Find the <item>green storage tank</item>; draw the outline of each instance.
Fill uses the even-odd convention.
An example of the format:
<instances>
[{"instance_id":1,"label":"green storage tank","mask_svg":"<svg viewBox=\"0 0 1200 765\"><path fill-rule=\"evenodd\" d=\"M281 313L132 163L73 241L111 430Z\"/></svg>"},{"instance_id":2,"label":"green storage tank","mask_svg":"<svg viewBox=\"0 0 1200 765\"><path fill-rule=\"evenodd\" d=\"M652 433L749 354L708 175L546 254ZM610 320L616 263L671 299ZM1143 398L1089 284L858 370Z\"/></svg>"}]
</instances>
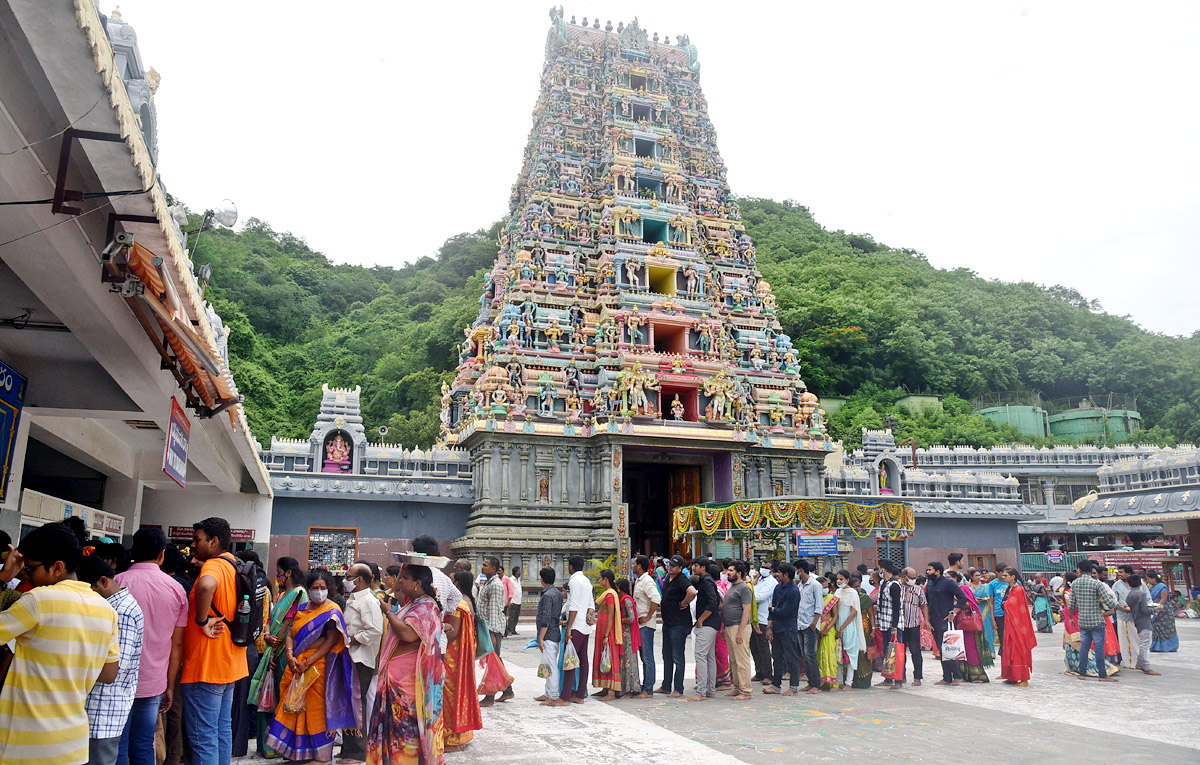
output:
<instances>
[{"instance_id":1,"label":"green storage tank","mask_svg":"<svg viewBox=\"0 0 1200 765\"><path fill-rule=\"evenodd\" d=\"M1010 424L1018 428L1024 435L1036 437L1044 437L1048 436L1047 415L1045 410L1039 407L1026 405L1003 405L984 408L976 412L981 415L998 423Z\"/></svg>"},{"instance_id":2,"label":"green storage tank","mask_svg":"<svg viewBox=\"0 0 1200 765\"><path fill-rule=\"evenodd\" d=\"M1054 436L1078 440L1091 439L1103 439L1105 435L1105 418L1108 422L1108 437L1113 441L1123 441L1131 434L1141 429L1141 414L1135 410L1121 409L1084 408L1065 411L1049 416L1049 430Z\"/></svg>"}]
</instances>

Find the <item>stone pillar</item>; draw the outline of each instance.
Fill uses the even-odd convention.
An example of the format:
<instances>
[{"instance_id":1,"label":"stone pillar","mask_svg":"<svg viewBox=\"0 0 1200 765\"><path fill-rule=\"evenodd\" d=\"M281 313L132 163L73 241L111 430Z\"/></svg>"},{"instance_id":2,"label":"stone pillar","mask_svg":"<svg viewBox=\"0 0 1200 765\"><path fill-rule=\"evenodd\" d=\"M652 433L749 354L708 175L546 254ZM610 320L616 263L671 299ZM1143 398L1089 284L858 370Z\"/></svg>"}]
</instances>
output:
<instances>
[{"instance_id":1,"label":"stone pillar","mask_svg":"<svg viewBox=\"0 0 1200 765\"><path fill-rule=\"evenodd\" d=\"M561 466L560 478L561 496L561 503L565 505L569 503L569 482L568 478L569 474L568 470L569 458L570 456L568 447L557 447L556 450Z\"/></svg>"},{"instance_id":2,"label":"stone pillar","mask_svg":"<svg viewBox=\"0 0 1200 765\"><path fill-rule=\"evenodd\" d=\"M586 495L587 484L586 465L588 461L587 456L586 449L582 447L575 447L575 453L578 469L578 479L576 483L578 494L577 503L582 505L587 503L587 493Z\"/></svg>"},{"instance_id":3,"label":"stone pillar","mask_svg":"<svg viewBox=\"0 0 1200 765\"><path fill-rule=\"evenodd\" d=\"M768 467L769 461L765 458L757 458L758 488L757 497L769 497L769 480Z\"/></svg>"},{"instance_id":4,"label":"stone pillar","mask_svg":"<svg viewBox=\"0 0 1200 765\"><path fill-rule=\"evenodd\" d=\"M521 464L520 473L520 489L519 498L524 501L529 499L529 472L528 465L531 449L527 446L522 446L518 448L518 452Z\"/></svg>"},{"instance_id":5,"label":"stone pillar","mask_svg":"<svg viewBox=\"0 0 1200 765\"><path fill-rule=\"evenodd\" d=\"M501 453L501 461L502 465L501 472L501 500L506 501L509 499L509 463L511 454L507 449Z\"/></svg>"}]
</instances>

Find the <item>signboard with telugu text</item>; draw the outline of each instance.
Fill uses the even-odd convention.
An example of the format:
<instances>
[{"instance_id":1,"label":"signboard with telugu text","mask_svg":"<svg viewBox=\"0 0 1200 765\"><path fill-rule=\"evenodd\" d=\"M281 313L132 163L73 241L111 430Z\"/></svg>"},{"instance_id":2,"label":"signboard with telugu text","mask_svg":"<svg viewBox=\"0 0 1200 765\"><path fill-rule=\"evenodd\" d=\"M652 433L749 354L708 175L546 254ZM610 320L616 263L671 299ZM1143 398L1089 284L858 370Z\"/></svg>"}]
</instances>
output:
<instances>
[{"instance_id":1,"label":"signboard with telugu text","mask_svg":"<svg viewBox=\"0 0 1200 765\"><path fill-rule=\"evenodd\" d=\"M26 391L27 380L4 363L0 361L0 455L2 455L2 468L0 468L0 504L6 501L17 431Z\"/></svg>"},{"instance_id":2,"label":"signboard with telugu text","mask_svg":"<svg viewBox=\"0 0 1200 765\"><path fill-rule=\"evenodd\" d=\"M796 531L797 551L798 557L814 557L835 556L839 555L838 546L838 535L836 531L831 531L820 533L811 533L801 530Z\"/></svg>"},{"instance_id":3,"label":"signboard with telugu text","mask_svg":"<svg viewBox=\"0 0 1200 765\"><path fill-rule=\"evenodd\" d=\"M1051 551L1047 552L1047 562L1051 565L1060 565L1064 562L1065 556L1065 552L1061 551Z\"/></svg>"},{"instance_id":4,"label":"signboard with telugu text","mask_svg":"<svg viewBox=\"0 0 1200 765\"><path fill-rule=\"evenodd\" d=\"M189 440L190 436L190 423L185 413L176 399L172 398L170 418L166 435L163 464L163 471L181 487L186 488L186 478Z\"/></svg>"}]
</instances>

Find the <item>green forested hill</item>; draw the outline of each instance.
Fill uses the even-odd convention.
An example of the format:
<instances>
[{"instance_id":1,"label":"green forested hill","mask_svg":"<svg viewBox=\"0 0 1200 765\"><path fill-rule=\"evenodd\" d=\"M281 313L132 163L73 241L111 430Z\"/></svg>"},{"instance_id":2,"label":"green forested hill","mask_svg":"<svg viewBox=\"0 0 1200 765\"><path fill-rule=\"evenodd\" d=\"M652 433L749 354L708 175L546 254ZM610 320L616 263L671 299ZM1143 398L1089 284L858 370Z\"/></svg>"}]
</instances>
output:
<instances>
[{"instance_id":1,"label":"green forested hill","mask_svg":"<svg viewBox=\"0 0 1200 765\"><path fill-rule=\"evenodd\" d=\"M765 200L743 200L741 213L757 249L759 266L776 295L784 330L793 337L809 387L819 395L850 395L853 399L830 420L835 435L856 443L861 426L878 427L904 388L968 398L990 391L1033 388L1049 398L1114 391L1136 395L1147 427L1143 438L1163 442L1200 440L1200 333L1185 339L1145 332L1125 318L1109 315L1070 288L983 280L966 269L934 269L918 252L888 248L865 236L824 230L803 206ZM280 234L253 218L241 232L207 231L197 245L196 264L211 263L215 274L207 294L230 328L231 363L256 438L306 436L318 409L321 383L362 387L367 431L387 423L390 441L428 446L436 435L439 384L455 366L462 329L476 316L484 269L494 261L496 228L449 238L437 255L401 268L335 265L290 233ZM971 413L966 402L949 397L944 415L915 416L897 411L899 436L915 435L919 443L991 444L1021 439L1015 430L997 427Z\"/></svg>"}]
</instances>

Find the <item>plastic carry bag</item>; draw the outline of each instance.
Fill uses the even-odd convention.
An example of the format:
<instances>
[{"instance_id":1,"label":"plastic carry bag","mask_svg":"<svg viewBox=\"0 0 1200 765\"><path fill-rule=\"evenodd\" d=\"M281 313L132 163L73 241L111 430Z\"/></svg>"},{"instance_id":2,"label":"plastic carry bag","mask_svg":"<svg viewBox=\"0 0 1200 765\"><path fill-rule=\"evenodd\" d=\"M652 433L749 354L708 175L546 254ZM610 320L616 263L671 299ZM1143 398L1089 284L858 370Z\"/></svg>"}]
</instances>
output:
<instances>
[{"instance_id":1,"label":"plastic carry bag","mask_svg":"<svg viewBox=\"0 0 1200 765\"><path fill-rule=\"evenodd\" d=\"M884 657L882 674L885 678L893 680L902 680L904 676L905 658L905 645L898 640L894 640L887 645Z\"/></svg>"},{"instance_id":2,"label":"plastic carry bag","mask_svg":"<svg viewBox=\"0 0 1200 765\"><path fill-rule=\"evenodd\" d=\"M941 644L941 661L954 661L964 659L966 654L963 631L956 629L947 629L943 636Z\"/></svg>"},{"instance_id":3,"label":"plastic carry bag","mask_svg":"<svg viewBox=\"0 0 1200 765\"><path fill-rule=\"evenodd\" d=\"M579 668L580 664L580 660L577 652L572 642L568 640L564 642L563 652L564 650L562 667L563 671L571 671Z\"/></svg>"},{"instance_id":4,"label":"plastic carry bag","mask_svg":"<svg viewBox=\"0 0 1200 765\"><path fill-rule=\"evenodd\" d=\"M547 662L541 662L538 667L537 676L538 678L545 679L551 677L553 673L553 667Z\"/></svg>"},{"instance_id":5,"label":"plastic carry bag","mask_svg":"<svg viewBox=\"0 0 1200 765\"><path fill-rule=\"evenodd\" d=\"M483 669L481 679L477 689L478 695L490 696L501 692L512 685L514 679L506 670L500 659L494 652L486 656L480 663Z\"/></svg>"},{"instance_id":6,"label":"plastic carry bag","mask_svg":"<svg viewBox=\"0 0 1200 765\"><path fill-rule=\"evenodd\" d=\"M603 647L600 662L600 671L603 673L608 673L612 671L612 660L610 650L607 643Z\"/></svg>"},{"instance_id":7,"label":"plastic carry bag","mask_svg":"<svg viewBox=\"0 0 1200 765\"><path fill-rule=\"evenodd\" d=\"M278 702L277 693L275 682L275 672L274 667L269 667L263 677L257 709L261 712L273 712Z\"/></svg>"},{"instance_id":8,"label":"plastic carry bag","mask_svg":"<svg viewBox=\"0 0 1200 765\"><path fill-rule=\"evenodd\" d=\"M306 692L319 678L319 672L313 667L309 667L305 672L299 675L294 674L287 690L282 699L282 705L285 712L291 714L297 714L306 711Z\"/></svg>"}]
</instances>

